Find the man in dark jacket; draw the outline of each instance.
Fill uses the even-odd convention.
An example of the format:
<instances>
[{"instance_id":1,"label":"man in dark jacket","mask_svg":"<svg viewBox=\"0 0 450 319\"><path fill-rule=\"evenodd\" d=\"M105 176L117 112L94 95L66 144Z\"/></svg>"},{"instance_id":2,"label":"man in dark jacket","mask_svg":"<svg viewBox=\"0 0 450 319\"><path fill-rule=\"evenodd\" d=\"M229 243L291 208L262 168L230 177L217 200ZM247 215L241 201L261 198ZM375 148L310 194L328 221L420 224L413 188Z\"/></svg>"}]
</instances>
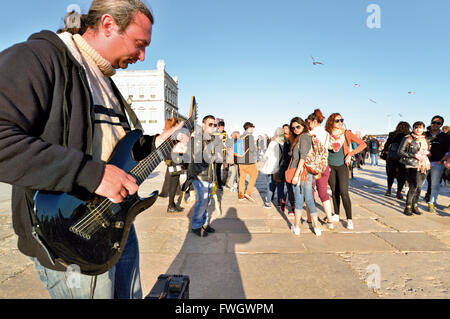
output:
<instances>
[{"instance_id":1,"label":"man in dark jacket","mask_svg":"<svg viewBox=\"0 0 450 319\"><path fill-rule=\"evenodd\" d=\"M0 181L14 185L11 198L14 230L18 236L18 247L21 252L32 258L40 275L52 298L142 298L139 270L139 253L135 231L133 226L120 260L110 271L97 276L90 276L78 273L78 286L72 287L67 280L67 267L49 253L48 247L38 240L32 231L33 199L36 190L72 193L94 193L119 204L126 196L136 193L138 187L135 179L120 168L105 163L120 138L130 131L124 109L137 129L140 124L110 78L118 68L126 68L129 64L144 59L146 47L150 44L153 20L153 16L145 5L138 1L108 0L93 0L85 33L73 35L65 32L60 35L47 31L32 35L26 42L17 44L0 53ZM140 140L141 151L147 154L180 128L180 125L158 136L144 137ZM174 151L184 152L186 147L178 143ZM126 9L128 20L120 12Z\"/></svg>"},{"instance_id":2,"label":"man in dark jacket","mask_svg":"<svg viewBox=\"0 0 450 319\"><path fill-rule=\"evenodd\" d=\"M220 138L215 139L213 135L215 128L215 116L209 115L202 120L202 128L196 132L193 138L193 157L189 164L187 174L187 179L191 181L196 193L196 201L194 205L194 212L192 218L192 223L191 227L193 233L201 237L205 237L209 234L215 231L209 224L208 208L212 190L212 183L214 179L214 172L215 160L218 158L217 153L222 151L222 143Z\"/></svg>"},{"instance_id":3,"label":"man in dark jacket","mask_svg":"<svg viewBox=\"0 0 450 319\"><path fill-rule=\"evenodd\" d=\"M431 146L429 158L430 157L431 168L427 175L428 187L426 196L427 198L429 212L435 213L436 211L435 206L439 193L441 181L445 168L444 163L449 147L449 143L448 135L441 130L445 119L441 116L437 115L432 118L430 130L426 131L426 138Z\"/></svg>"}]
</instances>

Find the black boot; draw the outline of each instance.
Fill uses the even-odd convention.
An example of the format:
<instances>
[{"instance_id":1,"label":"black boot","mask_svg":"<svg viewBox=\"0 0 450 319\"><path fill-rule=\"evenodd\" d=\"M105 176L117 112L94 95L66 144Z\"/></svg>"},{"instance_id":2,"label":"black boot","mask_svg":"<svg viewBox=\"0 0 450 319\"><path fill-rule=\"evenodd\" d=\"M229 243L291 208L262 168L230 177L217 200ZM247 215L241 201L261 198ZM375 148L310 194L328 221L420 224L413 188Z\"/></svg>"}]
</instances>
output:
<instances>
[{"instance_id":1,"label":"black boot","mask_svg":"<svg viewBox=\"0 0 450 319\"><path fill-rule=\"evenodd\" d=\"M413 204L412 208L412 212L417 215L422 215L422 212L419 210L418 205L416 202L415 204Z\"/></svg>"},{"instance_id":2,"label":"black boot","mask_svg":"<svg viewBox=\"0 0 450 319\"><path fill-rule=\"evenodd\" d=\"M412 206L410 205L406 205L405 207L404 214L408 216L412 216L413 212L412 214Z\"/></svg>"}]
</instances>

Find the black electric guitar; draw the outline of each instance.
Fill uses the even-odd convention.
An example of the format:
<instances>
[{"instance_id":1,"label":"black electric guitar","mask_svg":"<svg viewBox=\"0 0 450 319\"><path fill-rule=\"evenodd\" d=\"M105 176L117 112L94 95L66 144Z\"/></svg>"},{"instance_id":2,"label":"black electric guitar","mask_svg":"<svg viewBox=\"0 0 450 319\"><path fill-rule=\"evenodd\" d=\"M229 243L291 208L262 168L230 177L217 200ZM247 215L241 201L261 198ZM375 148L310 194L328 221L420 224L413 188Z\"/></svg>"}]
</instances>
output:
<instances>
[{"instance_id":1,"label":"black electric guitar","mask_svg":"<svg viewBox=\"0 0 450 319\"><path fill-rule=\"evenodd\" d=\"M152 206L158 198L158 191L153 192L148 198L143 199L138 197L137 193L126 198L119 204L115 204L106 198L91 194L87 197L65 193L45 192L37 191L34 197L34 219L33 235L46 249L51 259L66 266L73 265L80 267L81 273L89 275L98 275L111 269L118 261L123 251L133 222L138 214ZM169 138L142 161L136 162L133 158L133 147L143 134L140 130L131 131L117 144L108 163L117 166L134 177L138 185L142 184L155 168L170 154L172 149L178 142L175 138ZM197 115L197 108L194 96L192 98L190 116L183 127L193 132Z\"/></svg>"}]
</instances>

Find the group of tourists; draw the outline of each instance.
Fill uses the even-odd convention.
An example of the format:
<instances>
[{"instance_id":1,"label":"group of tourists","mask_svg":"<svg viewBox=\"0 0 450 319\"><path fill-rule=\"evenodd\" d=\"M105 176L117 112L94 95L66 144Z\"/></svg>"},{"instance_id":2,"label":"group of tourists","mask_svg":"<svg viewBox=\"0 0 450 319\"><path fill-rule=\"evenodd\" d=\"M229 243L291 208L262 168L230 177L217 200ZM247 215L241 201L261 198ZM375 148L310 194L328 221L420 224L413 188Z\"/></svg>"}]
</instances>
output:
<instances>
[{"instance_id":1,"label":"group of tourists","mask_svg":"<svg viewBox=\"0 0 450 319\"><path fill-rule=\"evenodd\" d=\"M363 159L370 153L371 165L378 165L378 158L386 159L387 185L386 197L391 195L394 179L397 179L396 198L403 199L402 191L406 181L409 185L404 213L408 215L421 214L417 204L423 183L428 175L428 190L426 198L430 212L436 212L435 206L448 157L449 145L449 135L441 130L444 120L441 116L434 116L426 133L423 121L414 123L411 131L408 122L400 122L395 131L390 133L386 142L382 143L373 136L368 136L363 140L359 132L354 133L344 128L344 120L340 113L333 113L326 120L320 109L317 109L304 120L300 117L293 117L289 123L277 128L272 138L267 139L262 136L255 140L253 134L255 126L250 121L243 124L244 132L233 131L228 138L224 121L217 122L212 114L204 118L202 130L196 141L202 141L201 151L202 161L186 165L187 183L195 182L191 194L195 201L192 228L193 232L203 237L215 230L207 224L209 219L207 209L213 188L223 192L223 187L228 187L230 192L237 192L238 200L256 202L252 194L258 177L264 187L260 190L264 208L271 208L273 203L282 211L294 216L294 221L291 229L294 234L299 235L303 208L305 203L306 219L318 237L322 235L314 195L316 190L326 216L325 220L327 229L334 229L334 223L340 220L341 201L345 212L346 227L353 230L352 205L349 193L349 181L353 176L353 168L364 165ZM171 196L168 212L183 211L182 207L175 206ZM179 202L185 201L186 189L181 191ZM205 154L210 156L208 160L203 158ZM328 192L328 186L331 190L331 199Z\"/></svg>"}]
</instances>

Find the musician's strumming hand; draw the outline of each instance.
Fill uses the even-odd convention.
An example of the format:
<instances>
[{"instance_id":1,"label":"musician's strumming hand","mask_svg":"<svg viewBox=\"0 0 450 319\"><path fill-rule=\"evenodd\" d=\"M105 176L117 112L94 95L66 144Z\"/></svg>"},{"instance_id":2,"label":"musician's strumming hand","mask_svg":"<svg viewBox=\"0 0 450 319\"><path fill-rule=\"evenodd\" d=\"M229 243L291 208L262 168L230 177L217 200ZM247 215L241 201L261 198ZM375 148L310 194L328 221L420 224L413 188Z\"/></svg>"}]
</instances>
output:
<instances>
[{"instance_id":1,"label":"musician's strumming hand","mask_svg":"<svg viewBox=\"0 0 450 319\"><path fill-rule=\"evenodd\" d=\"M155 142L155 146L158 147L166 140L172 136L177 131L182 129L184 125L184 122L180 122L175 126L169 129L164 131L157 137ZM183 154L187 152L187 145L189 141L189 136L183 133L178 133L176 137L176 139L181 142L177 144L176 144L172 151L175 153L181 153Z\"/></svg>"},{"instance_id":2,"label":"musician's strumming hand","mask_svg":"<svg viewBox=\"0 0 450 319\"><path fill-rule=\"evenodd\" d=\"M128 174L121 169L113 165L107 164L105 168L104 174L101 182L97 189L96 188L95 194L105 197L112 201L114 203L120 203L125 198L129 195L135 194L138 190L138 186L134 177Z\"/></svg>"}]
</instances>

